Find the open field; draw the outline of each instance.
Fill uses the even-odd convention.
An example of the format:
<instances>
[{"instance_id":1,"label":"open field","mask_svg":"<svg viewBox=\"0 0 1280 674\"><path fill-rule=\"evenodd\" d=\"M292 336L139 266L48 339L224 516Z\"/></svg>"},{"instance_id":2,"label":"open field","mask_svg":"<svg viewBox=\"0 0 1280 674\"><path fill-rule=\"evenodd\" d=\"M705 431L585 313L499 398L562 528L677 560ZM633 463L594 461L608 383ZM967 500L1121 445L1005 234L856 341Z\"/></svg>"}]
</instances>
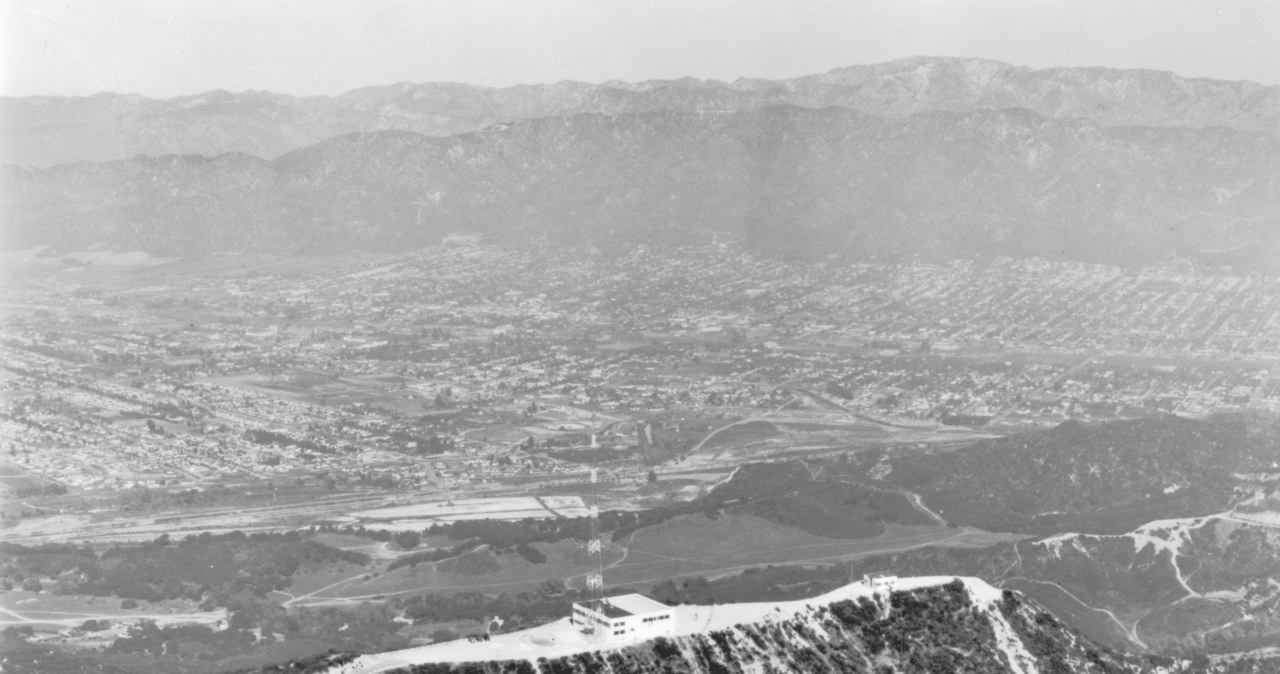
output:
<instances>
[{"instance_id":1,"label":"open field","mask_svg":"<svg viewBox=\"0 0 1280 674\"><path fill-rule=\"evenodd\" d=\"M290 586L283 591L277 591L276 594L289 595L290 598L296 598L313 593L317 593L325 588L371 574L373 567L363 567L352 564L330 567L323 570L316 570L299 573L293 576Z\"/></svg>"},{"instance_id":2,"label":"open field","mask_svg":"<svg viewBox=\"0 0 1280 674\"><path fill-rule=\"evenodd\" d=\"M11 591L0 596L0 627L26 625L39 628L64 629L81 625L87 620L131 621L146 618L161 624L193 623L214 624L227 619L226 610L200 611L190 602L140 602L136 609L121 608L121 598L69 596L19 591Z\"/></svg>"},{"instance_id":3,"label":"open field","mask_svg":"<svg viewBox=\"0 0 1280 674\"><path fill-rule=\"evenodd\" d=\"M753 566L789 564L828 564L861 557L936 545L954 547L981 547L1019 537L966 528L888 525L884 533L876 537L856 540L834 540L812 535L747 515L725 514L713 520L701 515L688 515L637 532L629 543L626 560L605 569L606 582L615 585L648 584L669 578L734 573Z\"/></svg>"},{"instance_id":4,"label":"open field","mask_svg":"<svg viewBox=\"0 0 1280 674\"><path fill-rule=\"evenodd\" d=\"M779 430L775 425L764 420L754 419L748 419L721 427L713 434L709 434L705 440L700 444L702 448L708 449L731 445L742 445L779 436Z\"/></svg>"},{"instance_id":5,"label":"open field","mask_svg":"<svg viewBox=\"0 0 1280 674\"><path fill-rule=\"evenodd\" d=\"M591 570L591 562L581 542L568 540L553 544L537 543L533 545L546 555L548 561L538 564L530 563L516 554L495 554L485 548L459 558L399 568L382 574L358 573L346 574L346 580L334 574L300 583L290 590L297 598L295 603L314 605L354 603L398 595L438 592L474 591L479 592L513 592L532 589L549 579L565 579ZM621 562L626 556L625 547L605 545L604 556L605 565ZM327 578L333 586L326 587L320 583Z\"/></svg>"},{"instance_id":6,"label":"open field","mask_svg":"<svg viewBox=\"0 0 1280 674\"><path fill-rule=\"evenodd\" d=\"M393 376L369 377L336 377L320 372L298 368L291 368L270 374L252 373L204 378L208 382L221 386L291 398L305 403L335 406L357 404L381 405L408 414L418 414L428 409L421 395L406 386L418 380Z\"/></svg>"},{"instance_id":7,"label":"open field","mask_svg":"<svg viewBox=\"0 0 1280 674\"><path fill-rule=\"evenodd\" d=\"M7 462L0 462L0 495L10 495L25 490L39 489L51 484L48 480L35 476L18 466Z\"/></svg>"},{"instance_id":8,"label":"open field","mask_svg":"<svg viewBox=\"0 0 1280 674\"><path fill-rule=\"evenodd\" d=\"M861 540L836 540L815 536L748 515L725 514L713 520L699 514L679 517L664 524L640 530L627 541L607 543L604 550L605 580L611 586L638 586L641 590L668 578L733 574L754 566L793 564L829 564L856 558L935 545L958 547L981 547L1022 537L964 528L889 525L883 535ZM349 574L344 582L338 575L325 576L333 585L298 602L310 604L350 603L406 594L461 591L512 592L532 589L548 579L565 579L569 585L579 588L592 568L581 542L564 541L554 544L535 544L549 558L545 564L532 564L513 554L493 554L485 550L460 564L456 560L406 567L378 575ZM310 579L289 591L297 595L325 587L320 579Z\"/></svg>"}]
</instances>

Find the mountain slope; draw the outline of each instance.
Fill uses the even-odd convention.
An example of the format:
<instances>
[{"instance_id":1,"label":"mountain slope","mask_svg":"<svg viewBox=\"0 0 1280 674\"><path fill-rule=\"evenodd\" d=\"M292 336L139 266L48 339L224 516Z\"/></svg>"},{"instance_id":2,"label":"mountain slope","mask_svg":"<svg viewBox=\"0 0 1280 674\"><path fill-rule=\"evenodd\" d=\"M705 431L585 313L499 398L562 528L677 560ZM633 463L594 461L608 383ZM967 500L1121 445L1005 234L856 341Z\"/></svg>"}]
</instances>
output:
<instances>
[{"instance_id":1,"label":"mountain slope","mask_svg":"<svg viewBox=\"0 0 1280 674\"><path fill-rule=\"evenodd\" d=\"M1088 122L1050 120L1026 110L928 113L891 121L836 108L773 107L741 113L656 113L543 118L441 139L402 131L347 135L267 161L245 155L145 157L101 164L79 163L38 170L6 167L0 177L6 243L13 248L46 243L65 249L101 243L169 255L219 251L298 252L401 249L434 241L450 230L480 231L496 239L532 239L604 245L630 241L682 244L708 240L712 231L739 235L756 248L799 254L1037 255L1123 263L1159 260L1176 255L1263 266L1280 264L1280 217L1280 137L1218 129L1103 128Z\"/></svg>"},{"instance_id":2,"label":"mountain slope","mask_svg":"<svg viewBox=\"0 0 1280 674\"><path fill-rule=\"evenodd\" d=\"M1188 127L1217 126L1276 134L1280 129L1280 87L1183 77L1166 72L1096 68L1057 68L1036 70L983 59L920 57L837 69L827 73L777 81L741 79L733 83L692 80L590 84L571 82L492 88L452 83L403 83L358 89L337 97L299 97L254 91L238 93L220 91L160 100L135 95L106 93L82 98L38 97L0 99L0 160L30 166L120 159L138 155L246 153L269 158L346 133L399 129L439 137L472 131L497 123L586 113L621 114L662 111L741 111L782 104L819 109L833 106L896 119L927 111L967 111L1021 107L1056 119L1087 118L1105 126L1130 125Z\"/></svg>"},{"instance_id":3,"label":"mountain slope","mask_svg":"<svg viewBox=\"0 0 1280 674\"><path fill-rule=\"evenodd\" d=\"M1208 517L1154 522L1127 533L1112 535L1068 534L971 550L932 548L859 560L854 565L865 572L890 569L905 574L956 573L974 575L999 586L1018 590L1050 608L1061 620L1101 643L1156 652L1235 652L1280 645L1280 529L1227 514Z\"/></svg>"}]
</instances>

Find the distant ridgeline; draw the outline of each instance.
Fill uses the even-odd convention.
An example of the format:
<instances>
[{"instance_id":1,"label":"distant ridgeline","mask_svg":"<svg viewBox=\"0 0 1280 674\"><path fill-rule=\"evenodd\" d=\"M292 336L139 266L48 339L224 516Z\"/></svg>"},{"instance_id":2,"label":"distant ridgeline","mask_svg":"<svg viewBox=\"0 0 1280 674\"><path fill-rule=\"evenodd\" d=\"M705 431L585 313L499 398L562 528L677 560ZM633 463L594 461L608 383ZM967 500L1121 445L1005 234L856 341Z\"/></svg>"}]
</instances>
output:
<instances>
[{"instance_id":1,"label":"distant ridgeline","mask_svg":"<svg viewBox=\"0 0 1280 674\"><path fill-rule=\"evenodd\" d=\"M785 81L563 84L494 90L460 85L400 85L359 90L335 99L218 92L163 101L124 96L0 100L7 164L0 168L0 239L13 248L49 245L66 252L96 245L172 256L230 252L310 254L405 249L439 242L451 232L475 232L489 241L560 245L695 244L738 238L755 250L792 255L1044 256L1127 264L1182 258L1275 270L1280 259L1280 87L1177 77L1168 73L1090 69L1028 70L986 60L910 59Z\"/></svg>"}]
</instances>

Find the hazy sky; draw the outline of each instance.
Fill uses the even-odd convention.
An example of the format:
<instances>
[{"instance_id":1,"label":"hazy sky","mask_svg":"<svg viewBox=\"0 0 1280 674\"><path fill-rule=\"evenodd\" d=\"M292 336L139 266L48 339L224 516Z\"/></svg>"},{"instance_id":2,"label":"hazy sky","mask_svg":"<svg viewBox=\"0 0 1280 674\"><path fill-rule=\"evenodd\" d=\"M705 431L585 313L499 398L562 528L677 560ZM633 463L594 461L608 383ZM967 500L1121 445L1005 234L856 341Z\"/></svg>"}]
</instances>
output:
<instances>
[{"instance_id":1,"label":"hazy sky","mask_svg":"<svg viewBox=\"0 0 1280 674\"><path fill-rule=\"evenodd\" d=\"M404 81L459 81L496 86L572 79L591 82L692 76L732 81L739 76L782 78L915 55L981 56L1034 67L1097 65L1172 70L1179 74L1280 84L1280 0L641 0L0 0L4 9L0 95L85 95L105 90L163 97L221 89L260 89L293 94L338 94L358 87Z\"/></svg>"}]
</instances>

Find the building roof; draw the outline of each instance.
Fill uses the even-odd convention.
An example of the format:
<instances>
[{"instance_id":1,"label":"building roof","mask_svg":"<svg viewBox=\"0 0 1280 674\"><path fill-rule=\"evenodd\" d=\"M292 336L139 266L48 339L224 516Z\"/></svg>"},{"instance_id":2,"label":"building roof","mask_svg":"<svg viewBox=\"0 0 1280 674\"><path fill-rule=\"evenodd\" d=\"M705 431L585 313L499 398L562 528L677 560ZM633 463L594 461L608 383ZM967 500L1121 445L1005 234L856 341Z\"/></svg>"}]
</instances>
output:
<instances>
[{"instance_id":1,"label":"building roof","mask_svg":"<svg viewBox=\"0 0 1280 674\"><path fill-rule=\"evenodd\" d=\"M671 607L639 594L631 594L609 597L598 602L581 602L580 605L604 616L611 619L635 615L655 613L670 610Z\"/></svg>"},{"instance_id":2,"label":"building roof","mask_svg":"<svg viewBox=\"0 0 1280 674\"><path fill-rule=\"evenodd\" d=\"M643 595L634 593L607 598L606 602L632 615L645 614L670 610L668 606Z\"/></svg>"},{"instance_id":3,"label":"building roof","mask_svg":"<svg viewBox=\"0 0 1280 674\"><path fill-rule=\"evenodd\" d=\"M591 606L592 609L610 619L625 617L633 614L629 611L625 610L612 604L609 600L604 600Z\"/></svg>"}]
</instances>

